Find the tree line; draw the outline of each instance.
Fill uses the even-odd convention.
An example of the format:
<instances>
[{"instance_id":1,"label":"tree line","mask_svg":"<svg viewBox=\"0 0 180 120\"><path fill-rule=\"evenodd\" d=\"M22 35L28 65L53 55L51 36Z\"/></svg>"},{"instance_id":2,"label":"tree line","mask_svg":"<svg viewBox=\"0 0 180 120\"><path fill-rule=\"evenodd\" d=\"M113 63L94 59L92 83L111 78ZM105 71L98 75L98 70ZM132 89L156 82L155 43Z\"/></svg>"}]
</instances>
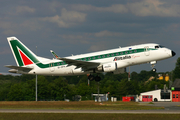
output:
<instances>
[{"instance_id":1,"label":"tree line","mask_svg":"<svg viewBox=\"0 0 180 120\"><path fill-rule=\"evenodd\" d=\"M155 85L156 87L163 90L164 85L165 83L168 87L170 82L163 80L158 80L158 74L170 74L170 79L174 80L176 78L180 78L180 59L179 57L176 64L176 68L173 71L173 76L172 72L160 73L156 73L152 71L146 71L142 70L140 73L132 72L131 75L131 79L132 80L128 81L128 73L119 74L115 75L112 73L99 74L102 79L98 84L96 81L90 81L90 85L88 85L87 75L77 76L69 76L65 77L57 76L38 76L38 100L42 100L42 101L46 100L51 101L60 101L66 99L68 99L73 100L73 96L77 95L81 95L82 96L82 100L91 100L92 98L91 94L94 93L96 94L98 90L97 89L99 84L100 92L102 94L104 94L109 93L109 97L114 96L112 97L116 97L120 100L122 96L131 95L136 95L141 93L142 92L150 91L155 89ZM34 75L22 75L18 76L4 75L0 75L0 101L35 101L35 82L36 80ZM148 81L148 79L153 76L154 78Z\"/></svg>"}]
</instances>

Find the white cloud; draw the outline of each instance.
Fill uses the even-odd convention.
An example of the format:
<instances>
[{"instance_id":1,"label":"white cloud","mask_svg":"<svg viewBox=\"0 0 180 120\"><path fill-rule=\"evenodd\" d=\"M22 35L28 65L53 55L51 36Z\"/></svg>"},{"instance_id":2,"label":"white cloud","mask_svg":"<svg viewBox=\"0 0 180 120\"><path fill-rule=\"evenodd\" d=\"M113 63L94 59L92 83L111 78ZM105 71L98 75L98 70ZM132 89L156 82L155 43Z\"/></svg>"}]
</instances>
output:
<instances>
[{"instance_id":1,"label":"white cloud","mask_svg":"<svg viewBox=\"0 0 180 120\"><path fill-rule=\"evenodd\" d=\"M110 36L121 36L123 34L119 32L112 32L105 30L104 31L100 31L100 32L93 34L97 37L101 37Z\"/></svg>"},{"instance_id":2,"label":"white cloud","mask_svg":"<svg viewBox=\"0 0 180 120\"><path fill-rule=\"evenodd\" d=\"M166 2L168 1L152 0L143 0L139 2L133 2L125 4L114 4L108 7L98 7L90 5L84 5L80 4L76 5L72 5L72 9L74 9L80 11L96 11L105 12L122 13L131 13L137 16L153 16L170 17L180 17L180 5L176 4L170 4Z\"/></svg>"},{"instance_id":3,"label":"white cloud","mask_svg":"<svg viewBox=\"0 0 180 120\"><path fill-rule=\"evenodd\" d=\"M1 32L5 35L12 35L17 34L17 31L16 31L12 29L16 28L16 24L12 24L11 22L4 21L6 20L1 20L0 23L0 27L3 32Z\"/></svg>"},{"instance_id":4,"label":"white cloud","mask_svg":"<svg viewBox=\"0 0 180 120\"><path fill-rule=\"evenodd\" d=\"M113 4L115 5L111 5L110 7L101 7L96 9L99 11L108 12L121 13L127 13L128 12L128 8L124 5L120 4Z\"/></svg>"},{"instance_id":5,"label":"white cloud","mask_svg":"<svg viewBox=\"0 0 180 120\"><path fill-rule=\"evenodd\" d=\"M100 42L98 43L97 43L93 45L89 48L89 51L95 51L104 50L108 48L106 47L104 42Z\"/></svg>"},{"instance_id":6,"label":"white cloud","mask_svg":"<svg viewBox=\"0 0 180 120\"><path fill-rule=\"evenodd\" d=\"M168 17L172 16L170 17L179 17L180 15L180 5L173 4L168 6L166 2L162 2L159 0L147 0L143 1L134 3L128 3L127 6L131 12L132 13L138 16L155 16Z\"/></svg>"},{"instance_id":7,"label":"white cloud","mask_svg":"<svg viewBox=\"0 0 180 120\"><path fill-rule=\"evenodd\" d=\"M11 53L10 49L8 48L1 48L0 51L0 55L3 55Z\"/></svg>"},{"instance_id":8,"label":"white cloud","mask_svg":"<svg viewBox=\"0 0 180 120\"><path fill-rule=\"evenodd\" d=\"M80 12L72 11L67 11L64 7L61 12L61 16L57 15L52 17L46 17L41 19L44 21L49 21L47 22L57 23L59 27L67 28L71 26L77 25L85 21L86 19L86 14Z\"/></svg>"},{"instance_id":9,"label":"white cloud","mask_svg":"<svg viewBox=\"0 0 180 120\"><path fill-rule=\"evenodd\" d=\"M65 40L69 42L67 43L74 44L89 44L89 41L87 40L88 38L84 35L58 35L61 37Z\"/></svg>"},{"instance_id":10,"label":"white cloud","mask_svg":"<svg viewBox=\"0 0 180 120\"><path fill-rule=\"evenodd\" d=\"M17 14L26 13L34 13L35 11L35 9L33 8L31 8L27 6L19 6L16 8L16 12Z\"/></svg>"},{"instance_id":11,"label":"white cloud","mask_svg":"<svg viewBox=\"0 0 180 120\"><path fill-rule=\"evenodd\" d=\"M33 31L40 30L42 27L41 23L40 25L39 22L36 20L38 19L26 19L28 20L24 21L20 24L21 28L23 28L29 31Z\"/></svg>"},{"instance_id":12,"label":"white cloud","mask_svg":"<svg viewBox=\"0 0 180 120\"><path fill-rule=\"evenodd\" d=\"M78 10L81 11L93 11L108 12L123 13L129 12L128 11L128 9L126 8L127 7L121 4L116 4L112 5L109 7L96 7L91 5L77 4L76 5L72 5L72 9Z\"/></svg>"}]
</instances>

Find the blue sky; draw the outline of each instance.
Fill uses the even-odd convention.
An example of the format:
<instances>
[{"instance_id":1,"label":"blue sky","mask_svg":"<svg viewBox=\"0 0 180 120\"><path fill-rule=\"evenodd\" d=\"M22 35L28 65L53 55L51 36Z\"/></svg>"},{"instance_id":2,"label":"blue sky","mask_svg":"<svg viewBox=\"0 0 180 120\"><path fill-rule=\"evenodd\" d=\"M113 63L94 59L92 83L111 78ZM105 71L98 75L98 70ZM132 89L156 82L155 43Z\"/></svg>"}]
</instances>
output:
<instances>
[{"instance_id":1,"label":"blue sky","mask_svg":"<svg viewBox=\"0 0 180 120\"><path fill-rule=\"evenodd\" d=\"M174 70L176 61L179 56L180 36L180 1L178 0L126 0L122 1L118 0L93 0L89 1L81 0L33 0L29 1L19 0L14 1L10 0L2 0L0 6L0 42L1 40L0 49L0 72L7 73L9 69L4 67L4 65L16 65L16 64L10 49L6 37L15 36L34 52L36 52L36 45L37 47L38 55L44 57L53 58L49 50L54 50L58 55L62 57L79 54L108 49L144 43L157 43L167 47L175 51L177 56L166 60L160 61L156 64L157 72L164 72ZM131 71L139 72L142 70L151 70L150 64L145 64L131 67Z\"/></svg>"}]
</instances>

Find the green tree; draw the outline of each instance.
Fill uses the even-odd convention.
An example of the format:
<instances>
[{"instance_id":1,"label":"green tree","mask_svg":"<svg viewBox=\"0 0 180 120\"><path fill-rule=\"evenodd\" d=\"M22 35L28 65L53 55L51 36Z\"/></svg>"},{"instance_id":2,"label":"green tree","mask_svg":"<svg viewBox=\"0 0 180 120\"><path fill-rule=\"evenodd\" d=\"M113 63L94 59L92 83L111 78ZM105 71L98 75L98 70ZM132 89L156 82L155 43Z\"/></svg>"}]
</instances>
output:
<instances>
[{"instance_id":1,"label":"green tree","mask_svg":"<svg viewBox=\"0 0 180 120\"><path fill-rule=\"evenodd\" d=\"M38 90L38 100L47 100L48 99L50 94L49 95L49 91L48 87L49 83L45 77L43 76L38 76L38 80L37 84ZM32 80L35 81L35 79ZM35 82L34 85L35 87Z\"/></svg>"},{"instance_id":2,"label":"green tree","mask_svg":"<svg viewBox=\"0 0 180 120\"><path fill-rule=\"evenodd\" d=\"M64 100L65 96L67 99L67 96L70 91L68 90L70 90L68 84L67 80L65 78L61 77L58 78L54 80L54 81L49 84L50 94L50 98L54 100Z\"/></svg>"},{"instance_id":3,"label":"green tree","mask_svg":"<svg viewBox=\"0 0 180 120\"><path fill-rule=\"evenodd\" d=\"M180 78L180 56L177 60L175 69L173 71L173 80L178 79L176 78Z\"/></svg>"},{"instance_id":4,"label":"green tree","mask_svg":"<svg viewBox=\"0 0 180 120\"><path fill-rule=\"evenodd\" d=\"M23 88L24 100L29 101L35 101L35 95L36 97L35 90L35 79L31 80L27 80L27 81L23 83Z\"/></svg>"},{"instance_id":5,"label":"green tree","mask_svg":"<svg viewBox=\"0 0 180 120\"><path fill-rule=\"evenodd\" d=\"M22 101L23 99L23 94L22 87L20 83L12 85L9 91L8 96L8 100L11 101Z\"/></svg>"}]
</instances>

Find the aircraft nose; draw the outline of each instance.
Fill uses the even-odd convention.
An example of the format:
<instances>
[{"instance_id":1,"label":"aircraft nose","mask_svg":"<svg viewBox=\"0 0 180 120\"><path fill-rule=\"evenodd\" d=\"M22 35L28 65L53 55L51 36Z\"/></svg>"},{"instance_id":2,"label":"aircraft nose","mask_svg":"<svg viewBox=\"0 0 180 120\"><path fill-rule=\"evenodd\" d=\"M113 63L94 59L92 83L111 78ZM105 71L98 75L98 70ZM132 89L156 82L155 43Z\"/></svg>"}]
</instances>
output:
<instances>
[{"instance_id":1,"label":"aircraft nose","mask_svg":"<svg viewBox=\"0 0 180 120\"><path fill-rule=\"evenodd\" d=\"M170 52L172 52L172 56L175 56L177 54L173 51Z\"/></svg>"}]
</instances>

